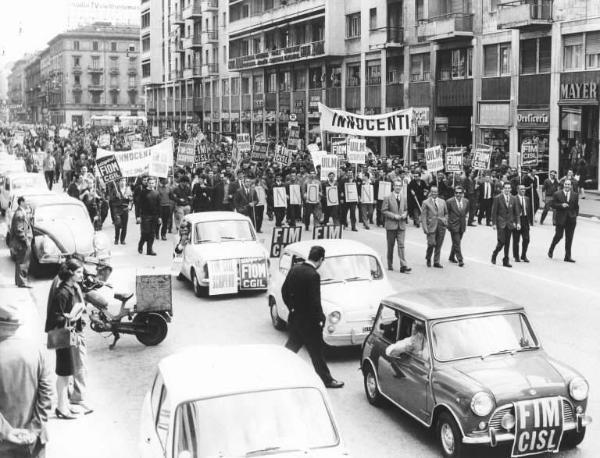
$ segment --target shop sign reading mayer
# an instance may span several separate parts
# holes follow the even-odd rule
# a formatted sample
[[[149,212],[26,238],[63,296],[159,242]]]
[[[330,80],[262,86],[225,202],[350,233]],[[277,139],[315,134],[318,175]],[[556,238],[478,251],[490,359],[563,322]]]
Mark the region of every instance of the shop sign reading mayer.
[[[565,83],[561,84],[560,89],[560,99],[598,99],[598,92],[597,83],[593,82],[586,82],[584,83]]]

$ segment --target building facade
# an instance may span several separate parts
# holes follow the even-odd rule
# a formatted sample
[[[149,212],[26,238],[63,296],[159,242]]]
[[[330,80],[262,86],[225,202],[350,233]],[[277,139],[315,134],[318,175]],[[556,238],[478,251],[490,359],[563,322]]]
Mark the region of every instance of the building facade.
[[[12,121],[27,121],[26,97],[25,68],[29,58],[28,56],[27,56],[15,62],[12,67],[7,79],[7,93],[9,112],[9,119]]]
[[[143,94],[141,90],[139,50],[139,27],[115,26],[105,23],[95,24],[59,34],[48,43],[48,48],[41,52],[39,59],[39,90],[36,84],[29,89],[40,92],[38,98],[43,121],[52,124],[83,125],[89,123],[93,115],[143,115]]]
[[[582,176],[588,188],[598,189],[598,153],[599,115],[598,78],[600,71],[600,2],[593,0],[345,0],[242,0],[211,2],[145,0],[142,4],[142,48],[148,50],[142,59],[150,66],[143,83],[149,92],[147,109],[150,120],[170,128],[198,122],[205,132],[245,132],[285,139],[289,119],[300,123],[302,137],[322,136],[326,146],[330,136],[319,131],[318,103],[358,113],[375,114],[412,106],[417,118],[417,135],[411,138],[367,138],[368,144],[378,154],[397,154],[409,161],[422,159],[425,146],[441,145],[474,147],[480,144],[492,146],[494,163],[517,164],[522,150],[537,148],[540,170],[557,169],[562,176],[571,167]]]

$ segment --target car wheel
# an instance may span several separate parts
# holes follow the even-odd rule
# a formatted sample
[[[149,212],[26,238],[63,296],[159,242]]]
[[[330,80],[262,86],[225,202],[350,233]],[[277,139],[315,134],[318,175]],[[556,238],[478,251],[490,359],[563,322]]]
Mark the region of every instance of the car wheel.
[[[578,431],[569,431],[565,432],[562,442],[565,448],[574,448],[578,446],[583,440],[585,436],[586,429],[585,427]]]
[[[447,458],[457,458],[463,456],[464,452],[464,447],[462,441],[462,435],[456,422],[450,413],[446,412],[442,412],[439,417],[437,423],[437,437],[440,443],[443,456]]]
[[[286,328],[286,323],[279,317],[277,309],[277,305],[275,299],[271,296],[269,296],[269,301],[270,315],[273,327],[277,330],[281,331]]]
[[[208,288],[201,285],[200,284],[197,277],[196,273],[194,269],[192,269],[190,273],[192,280],[194,292],[197,297],[206,297],[208,294]]]
[[[363,371],[364,379],[364,386],[365,392],[367,399],[370,404],[378,407],[382,406],[384,400],[379,389],[375,373],[373,368],[370,363],[365,363],[365,367]]]

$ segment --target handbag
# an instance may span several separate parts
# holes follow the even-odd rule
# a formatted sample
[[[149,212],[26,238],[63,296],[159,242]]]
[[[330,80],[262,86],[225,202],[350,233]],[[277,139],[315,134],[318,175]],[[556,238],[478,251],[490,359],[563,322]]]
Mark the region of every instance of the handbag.
[[[47,349],[63,349],[72,347],[76,347],[78,343],[76,332],[74,328],[69,326],[66,326],[62,328],[58,328],[48,331],[47,336]]]

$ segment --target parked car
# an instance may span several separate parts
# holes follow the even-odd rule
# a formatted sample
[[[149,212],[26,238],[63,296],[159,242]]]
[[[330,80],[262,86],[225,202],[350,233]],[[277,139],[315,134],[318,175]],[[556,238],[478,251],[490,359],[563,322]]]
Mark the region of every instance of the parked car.
[[[47,184],[43,175],[38,173],[16,172],[10,172],[5,175],[0,193],[0,208],[4,215],[12,198],[15,194],[22,193],[28,190],[34,189],[39,190],[48,190]]]
[[[226,294],[232,294],[245,290],[264,290],[268,289],[269,265],[269,252],[257,239],[255,230],[249,218],[238,213],[217,211],[188,214],[183,220],[190,228],[190,238],[183,250],[183,257],[179,279],[187,279],[192,282],[195,294],[199,296]]]
[[[55,194],[46,188],[45,190],[41,189],[40,190],[32,189],[33,190],[26,189],[23,193],[13,194],[5,214],[5,219],[7,227],[6,241],[7,245],[10,243],[10,231],[13,217],[14,213],[18,207],[18,200],[20,196],[24,197],[28,201],[31,199],[41,199],[49,195],[51,199]]]
[[[267,345],[242,345],[238,346],[203,346],[188,348],[161,360],[151,388],[144,399],[141,420],[140,455],[144,458],[164,457],[169,458],[247,457],[273,456],[284,457],[310,456],[315,457],[336,457],[347,456],[325,387],[312,368],[295,354],[281,346]]]
[[[394,289],[388,279],[378,254],[370,247],[357,241],[341,239],[325,239],[298,242],[286,246],[282,252],[277,269],[273,274],[268,295],[268,303],[272,324],[278,331],[286,328],[289,312],[282,298],[281,287],[292,265],[306,261],[311,247],[318,244],[325,249],[325,259],[319,270],[321,281],[321,302],[327,321],[323,329],[323,338],[326,344],[333,346],[361,345],[370,332],[380,301],[385,297],[393,293]]]
[[[108,238],[101,232],[95,233],[89,215],[85,206],[81,201],[65,195],[54,194],[31,197],[28,202],[31,210],[33,237],[30,268],[35,275],[42,265],[60,264],[68,256],[76,253],[86,257],[90,256],[102,260],[108,260],[110,256],[109,243]]]
[[[435,289],[406,292],[385,298],[381,303],[373,329],[363,345],[361,363],[367,400],[375,406],[387,400],[424,425],[435,429],[444,457],[462,457],[466,445],[476,444],[494,447],[502,443],[511,444],[513,457],[557,451],[561,445],[576,446],[582,441],[591,418],[586,415],[588,383],[577,371],[547,355],[535,334],[523,307],[499,297],[466,289]],[[386,354],[386,347],[402,340],[396,353]]]

